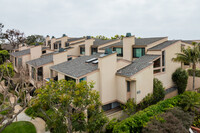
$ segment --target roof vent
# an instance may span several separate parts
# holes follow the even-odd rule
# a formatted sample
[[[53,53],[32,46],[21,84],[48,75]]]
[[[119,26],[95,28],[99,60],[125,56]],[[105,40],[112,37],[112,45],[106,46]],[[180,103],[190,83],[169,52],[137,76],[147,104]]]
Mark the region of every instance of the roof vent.
[[[126,33],[126,37],[131,37],[131,33]]]
[[[110,48],[106,48],[105,50],[105,54],[112,54],[112,49]]]
[[[64,52],[66,50],[62,48],[61,48],[57,51],[60,52]]]
[[[95,64],[98,64],[98,60],[96,60],[91,63]]]
[[[85,38],[90,39],[91,39],[91,36],[88,36]]]
[[[67,34],[63,34],[63,37],[67,36],[65,35]]]
[[[97,60],[97,58],[92,58],[87,60],[84,62],[89,63],[93,61]]]
[[[52,38],[55,38],[53,35]]]
[[[48,37],[49,37],[49,35],[45,36]]]

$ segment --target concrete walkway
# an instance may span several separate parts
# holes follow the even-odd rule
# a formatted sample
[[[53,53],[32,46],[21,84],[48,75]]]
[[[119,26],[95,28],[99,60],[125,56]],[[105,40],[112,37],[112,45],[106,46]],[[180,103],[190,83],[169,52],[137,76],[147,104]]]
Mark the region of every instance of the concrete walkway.
[[[33,123],[37,131],[37,133],[47,133],[51,133],[48,131],[46,132],[45,129],[45,121],[42,119],[38,117],[37,117],[33,119],[25,114],[24,110],[25,111],[24,109],[17,117],[18,118],[14,120],[14,122],[17,121],[28,121],[32,123],[32,125]],[[22,107],[18,105],[16,105],[15,108],[15,112],[19,111]]]

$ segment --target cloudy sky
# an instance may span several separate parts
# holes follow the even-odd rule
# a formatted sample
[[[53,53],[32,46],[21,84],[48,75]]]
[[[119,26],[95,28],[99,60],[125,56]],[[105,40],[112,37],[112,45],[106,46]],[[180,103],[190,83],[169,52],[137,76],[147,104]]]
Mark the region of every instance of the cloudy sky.
[[[49,35],[51,36],[60,37],[64,33],[71,37],[90,35],[96,36],[97,35],[113,36],[116,34],[125,34],[126,32],[130,32],[138,37],[168,36],[171,39],[200,39],[200,0],[0,0],[0,23],[4,23],[6,29],[14,28],[24,32],[27,36],[33,34]]]

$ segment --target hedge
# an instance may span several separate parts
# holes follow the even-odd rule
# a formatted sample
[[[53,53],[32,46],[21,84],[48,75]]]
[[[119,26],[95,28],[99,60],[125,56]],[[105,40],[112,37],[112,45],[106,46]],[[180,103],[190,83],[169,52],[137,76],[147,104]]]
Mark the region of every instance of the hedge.
[[[140,111],[126,119],[120,122],[114,126],[113,132],[116,133],[137,133],[142,131],[142,129],[151,119],[152,118],[156,115],[160,114],[173,107],[178,106],[178,104],[181,98],[180,99],[180,95],[179,95],[167,100],[161,101],[154,105],[152,105],[141,111]]]
[[[193,76],[193,70],[192,69],[188,69],[188,72],[189,76]],[[200,70],[196,70],[195,72],[195,76],[198,77],[200,77]]]

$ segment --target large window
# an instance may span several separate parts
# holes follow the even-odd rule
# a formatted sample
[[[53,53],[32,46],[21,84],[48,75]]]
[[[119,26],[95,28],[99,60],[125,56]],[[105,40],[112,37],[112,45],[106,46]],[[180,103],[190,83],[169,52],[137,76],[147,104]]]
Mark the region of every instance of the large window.
[[[61,47],[61,43],[59,43],[59,50]]]
[[[162,51],[162,67],[165,67],[165,51]],[[162,68],[162,71],[165,72],[165,68]]]
[[[80,54],[84,55],[85,53],[85,48],[84,47],[80,47]]]
[[[145,48],[133,48],[133,58],[138,58],[144,55],[145,55]]]
[[[31,72],[32,79],[36,80],[35,79],[36,75],[36,71],[34,67],[32,67],[32,74]]]
[[[54,49],[58,49],[58,45],[56,44],[54,44]]]
[[[114,103],[110,103],[102,106],[102,108],[105,112],[106,111],[119,107],[120,107],[120,103],[118,102],[112,102]]]
[[[15,56],[15,67],[17,67],[17,58]]]
[[[91,48],[91,53],[92,55],[97,53],[98,52],[97,48]]]
[[[67,41],[65,44],[65,47],[68,47],[69,45],[69,43]]]
[[[122,57],[123,55],[123,48],[115,47],[114,46],[113,51],[116,51],[117,52],[117,56]]]
[[[71,80],[75,82],[76,82],[76,80],[70,77],[66,76],[65,75],[65,80],[70,81]]]
[[[130,81],[127,81],[127,92],[130,92]]]
[[[79,79],[79,82],[84,81],[86,81],[86,77],[82,77],[84,78]]]

